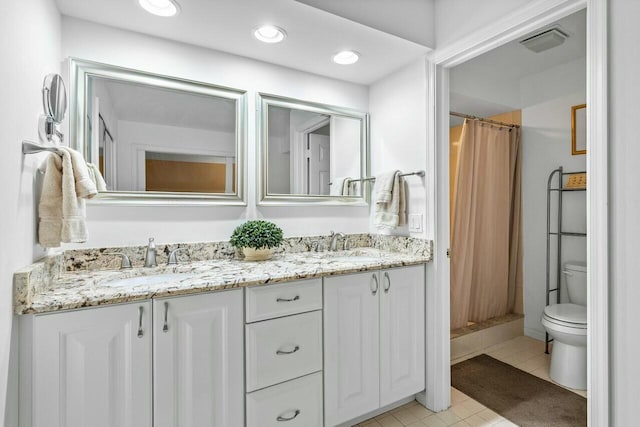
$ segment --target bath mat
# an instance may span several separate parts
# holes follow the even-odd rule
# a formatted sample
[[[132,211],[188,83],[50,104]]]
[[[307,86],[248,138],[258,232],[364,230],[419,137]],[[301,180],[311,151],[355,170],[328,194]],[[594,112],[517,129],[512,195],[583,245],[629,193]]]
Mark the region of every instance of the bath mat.
[[[484,354],[451,366],[452,386],[509,420],[523,427],[582,427],[587,425],[587,414],[586,399],[572,392]]]

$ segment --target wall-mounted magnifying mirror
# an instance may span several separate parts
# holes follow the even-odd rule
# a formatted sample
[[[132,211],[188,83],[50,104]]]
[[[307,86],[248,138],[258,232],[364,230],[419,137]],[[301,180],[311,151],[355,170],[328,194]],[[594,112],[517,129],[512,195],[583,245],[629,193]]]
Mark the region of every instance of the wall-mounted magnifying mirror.
[[[62,77],[58,74],[50,74],[45,77],[42,90],[44,114],[40,120],[39,132],[41,140],[51,142],[56,135],[62,143],[63,138],[63,134],[57,130],[57,125],[63,121],[67,110],[67,101],[66,88]]]
[[[368,202],[368,182],[362,179],[368,176],[368,114],[342,108],[268,95],[259,94],[260,114],[260,147],[261,179],[259,200],[260,204],[297,204],[301,203],[342,204],[348,203],[362,205]]]
[[[175,204],[197,203],[244,204],[245,96],[242,91],[85,61],[72,60],[72,73],[75,77],[74,106],[78,109],[72,113],[72,128],[75,140],[87,159],[98,166],[104,177],[109,191],[98,196],[104,201],[120,203],[158,202]]]

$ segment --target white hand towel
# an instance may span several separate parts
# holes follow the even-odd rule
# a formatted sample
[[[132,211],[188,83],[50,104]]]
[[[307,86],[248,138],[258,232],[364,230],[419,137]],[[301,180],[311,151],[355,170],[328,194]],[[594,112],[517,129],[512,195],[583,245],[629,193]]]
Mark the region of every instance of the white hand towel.
[[[385,203],[376,202],[374,214],[374,224],[381,228],[395,228],[406,223],[406,207],[405,180],[400,175],[400,171],[395,171],[392,182],[389,202]],[[376,178],[376,187],[378,184],[378,178]]]
[[[376,189],[376,195],[375,200],[376,204],[385,204],[391,202],[392,196],[392,192],[395,182],[396,174],[399,174],[400,171],[391,171],[385,172],[376,177],[375,185]]]
[[[98,192],[102,192],[107,191],[107,186],[105,181],[100,171],[98,166],[92,163],[87,163],[88,171],[91,178],[95,185]]]
[[[96,187],[91,179],[85,162],[80,153],[66,147],[60,147],[59,152],[50,154],[47,160],[47,164],[39,206],[39,242],[44,247],[59,247],[61,242],[70,242],[81,243],[87,240],[87,232],[85,218],[85,198],[93,197],[97,192]]]
[[[75,190],[77,197],[84,198],[93,198],[97,193],[96,184],[91,177],[87,164],[83,156],[77,151],[67,147],[61,147],[61,149],[69,153],[72,164],[72,172],[75,183]]]
[[[59,247],[61,242],[62,218],[62,157],[55,153],[51,153],[46,160],[46,169],[38,208],[39,220],[39,225],[38,236],[40,245],[46,248]]]

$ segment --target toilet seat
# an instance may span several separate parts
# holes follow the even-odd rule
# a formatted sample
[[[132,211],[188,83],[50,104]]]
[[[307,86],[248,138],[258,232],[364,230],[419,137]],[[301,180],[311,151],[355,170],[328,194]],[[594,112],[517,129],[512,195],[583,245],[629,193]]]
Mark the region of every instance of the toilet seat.
[[[543,319],[551,323],[561,326],[578,329],[587,329],[587,309],[583,306],[575,304],[565,303],[567,304],[558,304],[545,307],[543,314]]]

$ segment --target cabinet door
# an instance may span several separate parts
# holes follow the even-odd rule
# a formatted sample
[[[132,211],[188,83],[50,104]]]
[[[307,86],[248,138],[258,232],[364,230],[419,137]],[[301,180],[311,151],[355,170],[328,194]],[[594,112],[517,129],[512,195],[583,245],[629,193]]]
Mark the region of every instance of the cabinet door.
[[[243,356],[243,306],[242,289],[222,292],[154,300],[154,427],[231,427],[244,425]]]
[[[129,304],[36,316],[34,322],[33,381],[33,427],[131,427],[150,426],[152,422],[151,389],[151,302]]]
[[[423,390],[425,385],[425,281],[424,265],[381,271],[380,314],[380,405],[384,406]]]
[[[378,306],[380,286],[377,272],[330,277],[324,280],[324,331],[325,341],[324,345],[325,377],[325,423],[330,427],[379,408],[379,311]]]

